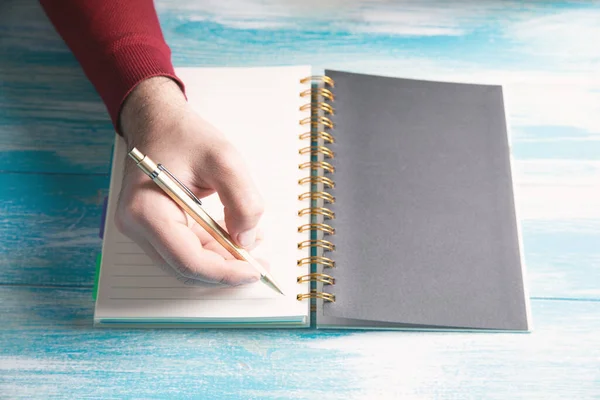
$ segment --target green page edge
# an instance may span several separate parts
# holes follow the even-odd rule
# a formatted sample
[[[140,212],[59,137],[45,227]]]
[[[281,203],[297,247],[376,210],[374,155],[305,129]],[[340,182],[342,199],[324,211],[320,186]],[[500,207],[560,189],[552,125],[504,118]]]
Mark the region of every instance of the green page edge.
[[[97,294],[99,283],[99,279],[101,262],[102,258],[102,254],[100,251],[96,257],[96,266],[95,271],[94,286],[92,296],[92,297],[95,302],[97,298]]]

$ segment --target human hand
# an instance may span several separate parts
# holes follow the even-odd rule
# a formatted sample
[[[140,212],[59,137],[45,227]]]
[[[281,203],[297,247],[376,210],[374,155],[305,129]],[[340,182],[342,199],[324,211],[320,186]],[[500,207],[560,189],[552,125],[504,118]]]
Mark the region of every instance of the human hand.
[[[120,126],[128,148],[136,147],[157,162],[162,163],[200,198],[210,195],[216,191],[224,205],[225,227],[232,237],[239,245],[249,249],[254,247],[263,239],[257,225],[263,212],[262,200],[248,173],[241,157],[220,131],[204,120],[191,109],[179,87],[173,80],[165,77],[155,77],[140,83],[127,99],[120,114]],[[132,162],[127,162],[115,220],[118,229],[137,243],[155,262],[176,272],[178,278],[188,283],[205,282],[233,285],[255,282],[260,278],[260,274],[246,262],[236,260],[200,226],[163,192]]]

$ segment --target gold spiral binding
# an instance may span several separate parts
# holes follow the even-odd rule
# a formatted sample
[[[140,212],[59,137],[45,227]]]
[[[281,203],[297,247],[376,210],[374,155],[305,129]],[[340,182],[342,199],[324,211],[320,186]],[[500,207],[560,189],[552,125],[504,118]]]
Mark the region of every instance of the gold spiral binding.
[[[332,106],[327,103],[321,102],[317,102],[314,106],[312,103],[308,103],[303,105],[298,109],[301,111],[310,111],[314,113],[318,111],[319,110],[321,110],[328,114],[334,114],[334,110]]]
[[[305,177],[299,180],[298,183],[299,185],[310,184],[316,184],[321,183],[326,186],[330,188],[334,188],[335,184],[332,179],[329,178],[324,176],[308,176],[310,177]]]
[[[318,116],[314,117],[312,116],[303,119],[299,121],[300,126],[301,125],[305,125],[312,124],[310,125],[316,128],[320,126],[321,125],[323,125],[328,128],[333,129],[334,127],[333,122],[327,117],[322,116]]]
[[[320,146],[319,145],[315,146],[311,146],[305,147],[299,150],[299,154],[303,155],[305,154],[316,155],[323,154],[325,157],[330,158],[334,158],[334,152],[328,148],[324,146]]]
[[[334,101],[334,96],[332,92],[328,89],[324,88],[319,88],[315,89],[308,89],[302,92],[301,92],[300,96],[303,97],[312,97],[313,95],[320,96],[324,97],[331,101]]]
[[[327,192],[320,191],[318,192],[305,192],[298,196],[299,201],[300,200],[304,200],[308,199],[315,200],[321,199],[331,204],[335,203],[335,197],[331,195],[331,194]]]
[[[321,299],[330,302],[335,302],[335,295],[329,293],[323,292],[311,291],[310,293],[306,293],[298,294],[297,296],[297,300],[301,301],[307,299]]]
[[[297,281],[298,283],[313,282],[321,282],[325,284],[334,285],[335,285],[335,280],[336,279],[331,276],[326,274],[316,273],[312,273],[310,274],[304,275],[297,277]]]
[[[308,283],[322,285],[335,285],[335,277],[313,269],[317,266],[324,268],[335,268],[335,261],[331,258],[323,256],[325,252],[335,252],[335,246],[331,241],[323,239],[323,235],[335,235],[335,228],[322,221],[335,219],[334,211],[321,205],[335,202],[335,197],[325,190],[334,188],[335,184],[332,178],[324,175],[328,173],[332,175],[335,171],[334,165],[324,159],[333,159],[335,155],[332,149],[327,145],[335,143],[334,136],[328,131],[334,129],[333,117],[335,110],[331,102],[335,101],[335,97],[331,89],[335,86],[334,80],[324,75],[316,75],[301,79],[299,83],[315,85],[309,89],[302,91],[299,97],[311,99],[307,104],[300,105],[299,110],[305,112],[310,112],[310,116],[299,120],[299,125],[310,127],[309,131],[299,135],[299,139],[311,143],[299,149],[299,155],[311,156],[311,161],[299,164],[299,170],[310,170],[310,175],[298,180],[299,185],[310,185],[312,190],[299,194],[298,200],[311,200],[310,207],[303,208],[298,211],[298,216],[311,216],[311,223],[304,224],[297,228],[299,233],[311,232],[311,238],[298,243],[298,249],[311,249],[310,256],[302,258],[297,261],[298,266],[311,265],[311,273],[297,277],[298,283]],[[297,300],[311,300],[311,311],[316,311],[316,305],[314,301],[319,299],[328,302],[335,302],[335,295],[318,290],[313,286],[308,293],[297,294]],[[316,249],[318,253],[312,253]]]
[[[305,169],[309,168],[312,170],[322,170],[326,172],[333,173],[335,172],[335,169],[332,164],[329,163],[324,161],[318,161],[316,162],[306,162],[299,165],[300,170],[301,169]]]
[[[321,231],[329,235],[334,235],[335,233],[335,229],[330,226],[331,225],[320,223],[311,223],[309,224],[305,224],[298,227],[298,233],[300,233],[313,230],[316,231]]]
[[[315,239],[317,240],[312,239],[314,240],[308,240],[298,243],[298,249],[301,249],[315,247],[319,247],[324,249],[328,251],[334,251],[335,249],[335,245],[329,241],[321,239]]]
[[[320,139],[322,139],[326,142],[332,144],[335,142],[334,137],[330,134],[326,132],[322,131],[320,132],[315,132],[317,133],[310,132],[306,132],[300,135],[299,134],[299,139],[302,140],[310,139],[312,141],[316,141]]]
[[[298,216],[301,217],[307,215],[321,215],[326,219],[331,219],[329,220],[335,219],[335,213],[329,209],[324,207],[311,207],[309,208],[305,208],[298,211]]]
[[[327,76],[322,75],[318,75],[316,76],[312,76],[306,77],[300,80],[300,83],[303,84],[311,83],[314,81],[321,81],[328,85],[332,87],[335,85],[334,80]]]
[[[311,257],[306,257],[301,259],[297,261],[297,265],[300,266],[308,264],[320,264],[326,267],[331,268],[335,268],[335,261],[327,257],[319,256],[309,256]]]

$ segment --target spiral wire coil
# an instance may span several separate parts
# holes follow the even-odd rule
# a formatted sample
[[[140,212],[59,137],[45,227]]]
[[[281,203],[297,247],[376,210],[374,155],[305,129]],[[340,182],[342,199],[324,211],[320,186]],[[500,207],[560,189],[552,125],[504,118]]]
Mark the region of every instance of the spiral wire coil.
[[[335,171],[334,165],[324,159],[333,159],[336,154],[326,145],[335,143],[334,137],[331,132],[334,128],[334,124],[330,117],[336,113],[332,103],[335,97],[332,90],[335,84],[332,78],[325,76],[311,76],[301,79],[300,84],[308,84],[312,87],[301,92],[299,97],[310,98],[310,102],[301,106],[299,111],[310,112],[310,117],[303,118],[298,122],[302,126],[307,126],[308,131],[299,135],[299,139],[311,143],[298,151],[302,155],[311,155],[311,161],[299,165],[299,170],[307,170],[310,175],[299,180],[298,184],[302,186],[307,185],[309,189],[298,196],[298,200],[311,200],[311,206],[298,211],[299,216],[311,216],[311,222],[298,227],[298,232],[311,232],[311,239],[298,243],[298,249],[307,249],[319,251],[319,255],[313,255],[299,259],[296,265],[301,266],[309,265],[327,268],[335,268],[335,260],[322,254],[335,251],[335,246],[329,237],[335,235],[335,230],[327,221],[335,219],[335,213],[325,204],[334,204],[335,197],[325,190],[335,188],[335,183],[331,176]],[[296,282],[301,283],[313,282],[325,285],[335,285],[335,280],[333,276],[320,272],[313,272],[298,277]],[[296,295],[298,301],[318,299],[328,302],[335,302],[336,295],[311,288],[310,292]]]

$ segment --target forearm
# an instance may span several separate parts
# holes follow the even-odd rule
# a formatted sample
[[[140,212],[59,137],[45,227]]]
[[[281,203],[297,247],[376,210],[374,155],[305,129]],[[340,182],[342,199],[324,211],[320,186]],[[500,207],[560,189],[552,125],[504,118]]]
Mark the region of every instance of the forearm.
[[[153,76],[168,76],[175,80],[183,90],[183,85],[176,77],[171,61],[170,50],[164,39],[152,0],[39,0],[42,6],[51,21],[80,64],[85,74],[94,86],[104,102],[114,125],[118,129],[120,111],[126,97],[139,83]]]

